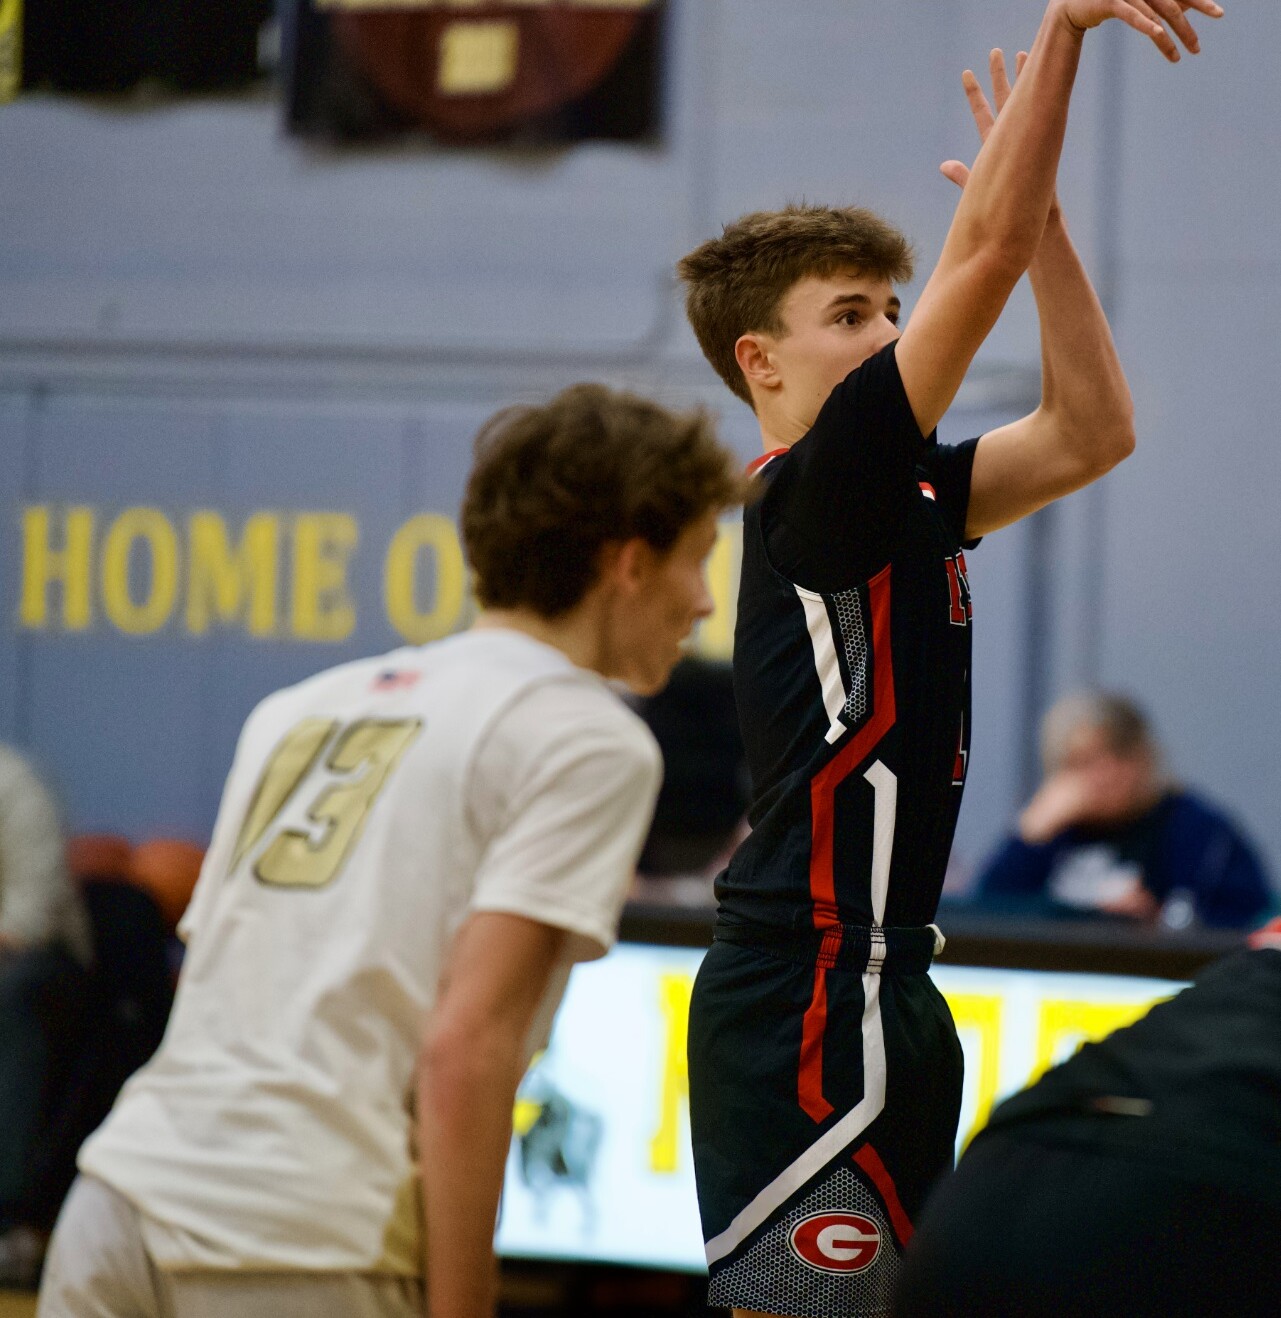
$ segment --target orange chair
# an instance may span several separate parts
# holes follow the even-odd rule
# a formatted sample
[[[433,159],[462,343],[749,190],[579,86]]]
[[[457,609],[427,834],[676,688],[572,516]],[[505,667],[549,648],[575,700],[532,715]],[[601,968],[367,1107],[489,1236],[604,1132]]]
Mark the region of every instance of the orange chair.
[[[125,837],[107,834],[83,834],[71,837],[67,842],[66,853],[67,864],[74,879],[81,883],[89,880],[124,881],[131,877],[132,846]]]
[[[186,840],[169,838],[154,838],[141,843],[133,848],[129,876],[137,884],[150,894],[157,904],[170,930],[174,929],[188,904],[204,858],[204,849]]]

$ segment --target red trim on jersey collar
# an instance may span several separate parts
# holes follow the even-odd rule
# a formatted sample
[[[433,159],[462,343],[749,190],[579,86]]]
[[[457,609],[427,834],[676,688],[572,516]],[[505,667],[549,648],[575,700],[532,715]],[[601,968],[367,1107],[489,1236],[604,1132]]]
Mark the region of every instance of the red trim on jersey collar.
[[[785,445],[765,453],[751,462],[747,467],[745,474],[749,477],[755,476],[766,464],[774,458],[787,453],[789,450]]]

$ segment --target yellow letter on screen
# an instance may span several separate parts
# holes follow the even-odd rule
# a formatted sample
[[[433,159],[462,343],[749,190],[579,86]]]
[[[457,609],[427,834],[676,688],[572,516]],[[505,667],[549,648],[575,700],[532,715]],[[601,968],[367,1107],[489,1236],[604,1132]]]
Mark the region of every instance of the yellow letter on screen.
[[[976,1037],[978,1046],[978,1063],[976,1072],[971,1065],[971,1055],[967,1049],[966,1073],[976,1073],[977,1085],[975,1115],[964,1136],[962,1149],[986,1123],[993,1107],[998,1088],[1003,1005],[1000,995],[955,993],[944,994],[963,1044]]]
[[[664,1024],[664,1038],[659,1127],[650,1144],[650,1170],[659,1173],[673,1173],[678,1170],[681,1117],[688,1100],[687,1032],[693,977],[687,974],[670,973],[659,976],[660,1001]]]
[[[1052,1066],[1065,1059],[1085,1042],[1097,1041],[1139,1019],[1164,997],[1134,1003],[1104,1003],[1075,1000],[1046,1000],[1041,1005],[1036,1052],[1035,1069],[1027,1082],[1032,1083]]]

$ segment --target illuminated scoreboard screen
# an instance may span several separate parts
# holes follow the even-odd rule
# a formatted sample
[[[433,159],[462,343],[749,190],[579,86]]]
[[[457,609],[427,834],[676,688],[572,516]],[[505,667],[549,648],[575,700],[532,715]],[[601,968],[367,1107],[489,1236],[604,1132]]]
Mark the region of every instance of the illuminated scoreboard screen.
[[[507,1257],[584,1260],[701,1272],[704,1267],[689,1143],[685,1046],[690,995],[702,950],[621,943],[604,959],[575,968],[546,1052],[537,1057],[518,1094],[498,1239],[499,1252]],[[995,1102],[1023,1087],[1086,1040],[1099,1037],[1141,1016],[1152,1004],[1179,991],[1179,982],[1136,977],[936,965],[931,975],[951,1006],[965,1052],[966,1077],[957,1152],[985,1121]]]

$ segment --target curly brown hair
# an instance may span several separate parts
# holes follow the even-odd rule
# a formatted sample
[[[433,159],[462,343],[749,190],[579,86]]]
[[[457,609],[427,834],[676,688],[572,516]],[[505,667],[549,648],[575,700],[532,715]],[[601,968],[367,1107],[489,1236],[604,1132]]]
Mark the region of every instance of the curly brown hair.
[[[542,406],[517,406],[500,412],[485,425],[476,440],[476,458],[462,503],[461,528],[479,602],[487,608],[528,608],[546,618],[559,617],[577,605],[595,581],[602,547],[639,537],[666,553],[688,526],[706,513],[740,502],[745,488],[736,457],[717,440],[710,416],[702,410],[671,412],[643,398],[590,383],[570,387]]]
[[[909,239],[869,209],[799,205],[772,212],[753,212],[724,227],[721,238],[709,240],[680,260],[676,272],[686,286],[686,313],[708,361],[735,395],[752,406],[751,394],[735,356],[735,344],[742,334],[754,331],[777,334],[785,330],[779,310],[788,291],[804,277],[825,277],[840,270],[851,269],[898,284],[911,280],[915,261]]]

